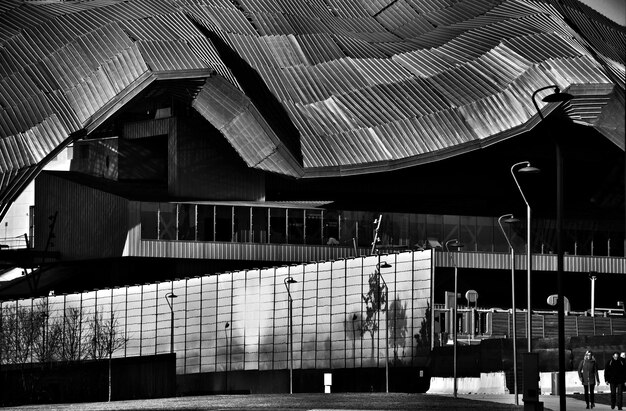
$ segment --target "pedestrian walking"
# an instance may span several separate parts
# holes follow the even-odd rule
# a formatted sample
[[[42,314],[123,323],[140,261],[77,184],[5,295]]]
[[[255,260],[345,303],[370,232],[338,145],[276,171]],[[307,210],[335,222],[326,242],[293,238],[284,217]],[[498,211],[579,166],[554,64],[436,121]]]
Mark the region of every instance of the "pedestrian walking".
[[[619,411],[622,410],[623,400],[623,386],[626,381],[626,365],[618,352],[614,352],[611,359],[607,363],[605,367],[604,374],[605,381],[609,384],[610,388],[611,409],[615,409],[616,404]]]
[[[583,359],[580,363],[578,369],[578,375],[584,389],[584,396],[587,409],[595,407],[594,394],[596,384],[600,384],[598,370],[592,351],[586,351]]]

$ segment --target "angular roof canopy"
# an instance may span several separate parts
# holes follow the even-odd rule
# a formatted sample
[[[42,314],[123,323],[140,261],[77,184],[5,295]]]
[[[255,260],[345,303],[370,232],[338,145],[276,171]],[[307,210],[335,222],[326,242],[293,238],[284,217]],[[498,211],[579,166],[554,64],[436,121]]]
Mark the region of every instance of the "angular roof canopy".
[[[0,0],[0,214],[49,159],[70,142],[88,135],[150,85],[163,80],[193,79],[198,86],[189,92],[193,108],[218,129],[249,167],[295,177],[323,177],[383,171],[430,162],[496,142],[531,129],[540,121],[530,96],[536,89],[553,84],[579,97],[565,105],[565,113],[575,122],[593,127],[624,150],[624,105],[626,30],[577,1],[501,0],[117,0],[38,1]],[[540,108],[547,114],[555,106],[538,101]]]

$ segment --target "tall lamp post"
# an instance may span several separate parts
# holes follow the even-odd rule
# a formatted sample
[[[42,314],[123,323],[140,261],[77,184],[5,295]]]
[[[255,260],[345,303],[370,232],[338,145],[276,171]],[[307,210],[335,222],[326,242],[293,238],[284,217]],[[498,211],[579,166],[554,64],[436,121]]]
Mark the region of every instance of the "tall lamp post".
[[[560,407],[561,411],[566,411],[565,382],[565,348],[564,315],[563,278],[564,254],[562,236],[563,208],[563,163],[560,143],[558,137],[554,139],[555,143],[556,163],[556,225],[557,247],[557,289],[558,293],[557,304],[558,330],[559,362],[558,388],[560,399]],[[558,86],[554,85],[548,85],[534,91],[531,97],[534,105],[542,122],[544,117],[536,101],[536,97],[538,93],[545,90],[552,89],[552,93],[542,98],[542,101],[548,103],[560,103],[568,101],[574,97],[570,94],[561,92]]]
[[[515,288],[515,272],[514,249],[502,224],[502,219],[506,223],[510,224],[520,222],[511,214],[506,214],[498,217],[498,223],[503,234],[508,244],[510,252],[511,278],[512,317],[512,328],[513,350],[514,389],[515,404],[519,406],[517,382],[517,343],[516,320],[516,311]]]
[[[532,352],[532,315],[531,292],[531,271],[532,267],[531,252],[531,208],[516,177],[515,172],[527,174],[530,173],[532,174],[540,172],[538,168],[531,166],[530,162],[524,161],[513,165],[510,170],[512,176],[526,206],[527,211],[526,244],[526,257],[527,279],[527,328],[526,332],[527,338],[527,349],[529,353]]]
[[[380,262],[380,255],[378,255],[378,262],[376,266],[376,270],[377,278],[382,281],[385,289],[385,392],[388,393],[389,391],[389,373],[388,338],[388,288],[386,283],[380,272],[380,268],[391,268],[392,266],[385,261]],[[380,286],[378,285],[381,281],[378,281],[377,287],[378,297],[378,301],[380,305]],[[378,315],[378,323],[380,329],[380,318]]]
[[[298,282],[291,277],[285,277],[284,282],[288,295],[288,344],[289,366],[289,393],[292,394],[293,392],[293,344],[292,321],[292,298],[290,292],[290,285]]]
[[[458,267],[449,250],[449,246],[451,246],[458,249],[464,246],[456,239],[452,239],[445,242],[445,248],[448,254],[454,268],[454,300],[452,316],[453,332],[453,378],[454,382],[453,387],[453,394],[454,398],[457,398],[458,389],[457,380],[457,313],[458,291]]]
[[[589,274],[589,278],[591,282],[591,317],[595,317],[595,283],[597,279],[596,273],[592,270]]]
[[[170,323],[170,353],[174,353],[174,316],[173,303],[173,299],[178,297],[175,294],[170,292],[165,295],[165,298],[169,306],[171,314]]]
[[[226,351],[225,349],[226,355],[226,359],[225,357],[226,362],[225,375],[225,390],[228,395],[229,390],[228,387],[228,375],[230,359],[229,356],[229,341],[228,334],[230,327],[230,323],[226,322],[224,327],[225,329]]]

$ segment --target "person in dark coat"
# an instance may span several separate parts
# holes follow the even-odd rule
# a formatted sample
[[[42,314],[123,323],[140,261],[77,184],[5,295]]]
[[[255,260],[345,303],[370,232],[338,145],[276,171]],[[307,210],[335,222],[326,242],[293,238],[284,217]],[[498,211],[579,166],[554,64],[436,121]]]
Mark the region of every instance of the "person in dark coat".
[[[623,359],[620,357],[618,352],[614,352],[611,358],[605,366],[604,375],[605,380],[610,386],[611,409],[614,409],[617,404],[618,410],[622,410],[623,400],[623,385],[626,380],[626,365]]]
[[[598,370],[595,359],[591,351],[586,351],[583,360],[579,363],[578,372],[579,378],[584,388],[584,396],[587,409],[595,407],[594,396],[595,385],[600,383],[599,378]]]

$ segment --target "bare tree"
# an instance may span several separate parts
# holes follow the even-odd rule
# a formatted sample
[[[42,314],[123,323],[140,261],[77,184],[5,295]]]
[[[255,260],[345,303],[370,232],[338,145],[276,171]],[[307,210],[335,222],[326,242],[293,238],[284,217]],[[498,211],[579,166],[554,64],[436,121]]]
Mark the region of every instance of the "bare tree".
[[[94,359],[102,359],[110,357],[116,351],[126,345],[128,339],[118,333],[119,323],[112,312],[110,319],[105,319],[102,312],[95,311],[93,319],[89,324],[88,351],[88,356]]]
[[[92,359],[99,359],[108,358],[108,400],[111,401],[112,393],[112,375],[111,371],[112,363],[112,354],[119,349],[125,346],[128,341],[128,339],[118,333],[119,324],[112,311],[110,320],[104,320],[102,312],[95,311],[93,320],[90,324],[90,338],[91,346],[89,351]]]
[[[65,310],[63,320],[63,331],[62,342],[61,359],[65,361],[76,361],[85,359],[88,356],[86,350],[88,346],[87,338],[88,336],[82,332],[83,328],[82,323],[82,309],[75,307],[70,307]]]

